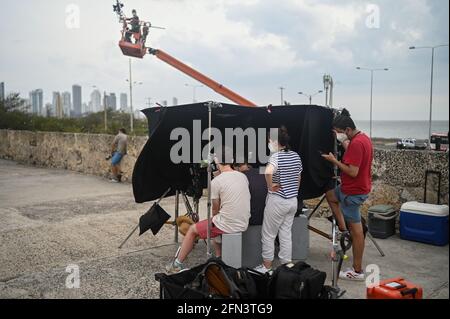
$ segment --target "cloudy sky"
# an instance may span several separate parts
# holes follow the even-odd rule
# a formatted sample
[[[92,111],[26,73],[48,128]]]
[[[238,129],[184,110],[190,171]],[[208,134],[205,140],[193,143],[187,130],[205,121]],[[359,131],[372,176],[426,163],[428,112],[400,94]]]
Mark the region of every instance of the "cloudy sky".
[[[280,86],[286,87],[284,98],[293,104],[304,104],[308,102],[304,96],[297,95],[299,91],[312,93],[323,88],[322,77],[325,73],[331,74],[335,82],[335,105],[349,108],[355,119],[369,119],[370,76],[368,72],[356,71],[356,67],[390,68],[390,72],[378,72],[375,76],[374,99],[374,120],[422,120],[428,118],[431,50],[409,51],[408,47],[449,44],[449,1],[442,0],[280,0],[124,0],[126,13],[135,8],[141,18],[168,29],[151,31],[149,46],[162,49],[259,105],[280,104]],[[127,92],[128,58],[122,55],[118,45],[120,26],[112,8],[112,0],[93,1],[89,0],[16,0],[2,2],[0,66],[0,81],[6,82],[6,92],[19,91],[25,98],[32,89],[43,88],[45,102],[50,102],[52,91],[70,91],[73,83],[83,85],[83,99],[87,102],[93,85],[116,94]],[[135,88],[134,100],[139,108],[144,108],[148,97],[152,102],[171,101],[174,96],[182,103],[192,103],[192,89],[184,84],[199,84],[151,55],[141,60],[133,60],[133,77],[144,84]],[[436,50],[434,119],[449,119],[449,56],[448,47]],[[197,100],[229,101],[206,88],[198,88]],[[79,8],[79,29],[74,22],[71,3]],[[313,100],[318,104],[324,104],[324,97],[319,95]]]

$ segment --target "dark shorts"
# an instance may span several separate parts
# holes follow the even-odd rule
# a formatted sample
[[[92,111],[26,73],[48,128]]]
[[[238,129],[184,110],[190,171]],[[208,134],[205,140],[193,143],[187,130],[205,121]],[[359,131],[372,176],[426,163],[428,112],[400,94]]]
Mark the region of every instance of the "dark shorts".
[[[122,160],[124,155],[118,152],[115,152],[113,156],[111,161],[113,166],[119,165]]]
[[[368,199],[368,195],[347,195],[343,193],[340,185],[334,189],[336,197],[339,201],[341,210],[344,216],[345,221],[351,223],[361,223],[361,217],[360,208],[363,203]]]

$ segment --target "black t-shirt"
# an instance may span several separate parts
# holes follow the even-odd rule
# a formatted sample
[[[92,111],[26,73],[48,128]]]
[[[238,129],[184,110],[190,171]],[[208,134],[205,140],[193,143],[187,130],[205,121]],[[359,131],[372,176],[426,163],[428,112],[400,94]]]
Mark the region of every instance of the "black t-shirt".
[[[248,171],[243,173],[246,175],[249,182],[249,188],[251,196],[251,217],[248,225],[262,225],[263,223],[264,212],[267,194],[268,192],[264,174],[260,174],[259,169],[253,168]]]
[[[140,27],[140,21],[138,16],[132,17],[130,23],[132,27],[133,30],[139,29]]]

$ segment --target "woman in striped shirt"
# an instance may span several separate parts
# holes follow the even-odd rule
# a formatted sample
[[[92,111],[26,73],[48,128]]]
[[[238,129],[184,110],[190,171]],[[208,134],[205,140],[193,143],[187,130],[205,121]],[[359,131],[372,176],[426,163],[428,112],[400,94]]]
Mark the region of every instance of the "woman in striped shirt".
[[[269,139],[269,148],[273,154],[270,158],[265,173],[266,180],[269,193],[267,197],[262,232],[262,250],[263,264],[254,269],[260,272],[265,273],[271,271],[274,257],[275,244],[275,240],[278,234],[280,245],[279,257],[282,264],[291,262],[292,256],[292,227],[298,204],[297,199],[300,185],[302,169],[302,163],[299,155],[290,149],[289,143],[290,139],[286,128],[283,125],[278,132],[278,141],[273,141]]]

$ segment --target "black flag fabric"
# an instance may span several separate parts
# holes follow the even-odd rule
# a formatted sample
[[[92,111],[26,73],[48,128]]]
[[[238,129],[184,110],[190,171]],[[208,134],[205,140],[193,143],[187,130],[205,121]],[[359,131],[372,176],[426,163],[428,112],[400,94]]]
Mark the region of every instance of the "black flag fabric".
[[[151,228],[153,235],[156,235],[164,225],[170,218],[170,216],[165,210],[155,203],[148,212],[141,217],[139,222],[140,232],[139,236],[143,235],[146,232]]]

